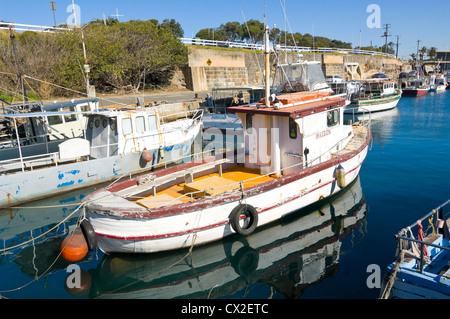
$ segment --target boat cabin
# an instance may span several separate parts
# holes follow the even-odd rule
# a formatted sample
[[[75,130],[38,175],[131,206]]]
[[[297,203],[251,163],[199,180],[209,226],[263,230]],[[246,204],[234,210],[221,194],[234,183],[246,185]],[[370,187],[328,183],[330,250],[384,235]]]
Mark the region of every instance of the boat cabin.
[[[229,107],[228,111],[237,115],[243,124],[245,148],[245,167],[253,169],[259,169],[261,174],[273,174],[277,176],[291,173],[305,167],[309,167],[330,159],[332,150],[338,151],[343,140],[352,136],[352,125],[343,125],[343,107],[345,103],[345,99],[341,97],[333,97],[327,92],[323,93],[317,92],[304,92],[277,96],[278,103],[288,106],[280,108],[276,106],[277,102],[273,103],[271,107],[264,107],[260,104],[244,106]]]
[[[361,82],[362,85],[361,89],[361,93],[369,95],[371,94],[374,95],[382,95],[380,96],[395,94],[398,88],[395,80],[377,79],[370,79]]]
[[[145,150],[159,150],[164,148],[168,141],[181,141],[185,140],[189,130],[187,122],[194,123],[202,116],[202,109],[190,110],[168,115],[162,115],[156,107],[147,107],[145,108],[122,108],[115,110],[105,110],[101,112],[89,114],[87,118],[86,135],[86,139],[91,144],[91,158],[99,158],[134,153],[139,153]],[[184,119],[185,121],[178,121]]]
[[[127,112],[123,111],[106,111],[96,114],[92,114],[88,116],[86,130],[86,139],[91,143],[91,156],[94,158],[108,157],[113,155],[124,154],[134,152],[139,152],[146,148],[150,149],[159,148],[163,141],[160,133],[158,113],[153,109],[149,109],[145,111],[137,111],[131,110]]]
[[[98,99],[90,99],[88,100],[82,100],[59,103],[55,103],[48,105],[42,107],[44,112],[61,112],[61,115],[55,115],[46,117],[46,121],[48,126],[48,134],[50,140],[55,140],[71,138],[84,138],[84,128],[86,125],[86,118],[81,112],[92,112],[98,110]],[[46,133],[43,126],[37,123],[33,123],[35,127],[40,128],[39,133],[41,135],[46,135]]]
[[[424,88],[428,88],[427,80],[425,79],[412,79],[407,81],[407,88],[420,89]]]
[[[317,61],[301,61],[294,63],[277,65],[273,81],[273,93],[278,94],[309,91],[317,91],[332,92],[326,80],[322,70],[321,63]]]

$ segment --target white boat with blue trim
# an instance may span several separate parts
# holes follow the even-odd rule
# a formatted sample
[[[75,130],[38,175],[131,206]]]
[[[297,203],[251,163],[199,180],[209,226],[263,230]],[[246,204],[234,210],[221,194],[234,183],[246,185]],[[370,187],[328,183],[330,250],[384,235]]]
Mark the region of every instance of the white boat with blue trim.
[[[153,107],[125,107],[95,111],[75,112],[40,112],[5,114],[0,114],[0,117],[10,122],[15,131],[9,141],[4,141],[0,150],[0,207],[14,206],[18,204],[101,183],[115,180],[121,177],[144,172],[158,166],[165,165],[191,155],[191,145],[201,131],[203,110],[198,109],[198,102],[188,101]],[[85,121],[77,123],[87,123],[82,127],[82,137],[62,138],[63,136],[54,136],[56,121],[60,118],[71,118],[82,115]],[[41,131],[21,138],[17,129],[18,124],[28,122],[38,123]]]

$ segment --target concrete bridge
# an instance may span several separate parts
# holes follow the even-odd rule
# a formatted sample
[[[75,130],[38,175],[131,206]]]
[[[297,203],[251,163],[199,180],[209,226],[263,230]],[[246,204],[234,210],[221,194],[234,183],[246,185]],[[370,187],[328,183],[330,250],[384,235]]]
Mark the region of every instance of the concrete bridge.
[[[263,79],[264,53],[254,51],[207,47],[189,46],[189,60],[188,65],[183,71],[187,88],[193,91],[210,91],[214,87],[230,87],[262,85]],[[309,61],[321,61],[325,76],[338,75],[345,80],[357,80],[369,78],[378,73],[383,73],[390,77],[397,78],[400,72],[407,71],[401,60],[383,56],[343,54],[304,54],[302,59]],[[271,66],[277,63],[294,62],[298,61],[297,54],[288,54],[277,52],[282,61],[276,61],[275,56],[271,54]]]

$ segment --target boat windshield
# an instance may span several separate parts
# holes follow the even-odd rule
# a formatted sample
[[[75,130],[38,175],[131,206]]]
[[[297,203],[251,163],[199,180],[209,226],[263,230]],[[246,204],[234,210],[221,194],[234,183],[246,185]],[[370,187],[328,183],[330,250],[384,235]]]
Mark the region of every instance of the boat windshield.
[[[320,62],[302,62],[298,63],[277,66],[274,78],[273,85],[274,93],[287,93],[309,91],[330,90],[322,70]]]

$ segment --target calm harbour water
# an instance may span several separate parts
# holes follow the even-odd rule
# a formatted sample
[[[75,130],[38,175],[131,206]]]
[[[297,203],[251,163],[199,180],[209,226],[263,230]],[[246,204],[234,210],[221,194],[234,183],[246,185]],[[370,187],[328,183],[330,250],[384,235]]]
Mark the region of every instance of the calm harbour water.
[[[53,227],[75,210],[77,204],[90,189],[30,204],[23,208],[0,211],[0,248],[26,244],[0,255],[0,296],[11,299],[113,298],[190,298],[277,299],[292,298],[315,299],[374,299],[379,297],[379,289],[368,289],[366,282],[369,275],[367,267],[373,264],[378,265],[384,275],[387,265],[393,261],[396,243],[392,235],[450,198],[450,168],[447,164],[450,157],[450,91],[415,98],[402,98],[395,110],[373,114],[373,143],[358,180],[337,196],[300,211],[287,219],[259,230],[246,239],[236,236],[226,240],[194,249],[191,255],[183,251],[144,256],[106,256],[98,250],[91,252],[78,264],[87,275],[87,288],[82,291],[70,291],[64,287],[69,263],[56,258],[68,227],[76,222],[79,213],[42,238],[35,239]]]

